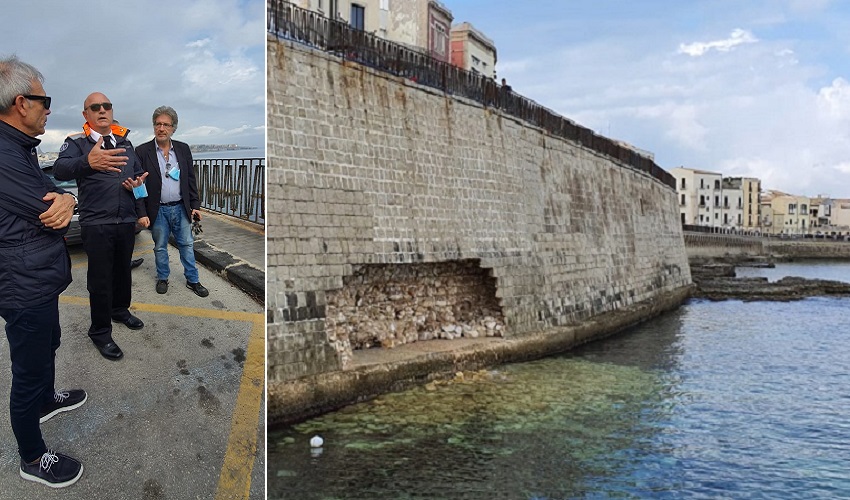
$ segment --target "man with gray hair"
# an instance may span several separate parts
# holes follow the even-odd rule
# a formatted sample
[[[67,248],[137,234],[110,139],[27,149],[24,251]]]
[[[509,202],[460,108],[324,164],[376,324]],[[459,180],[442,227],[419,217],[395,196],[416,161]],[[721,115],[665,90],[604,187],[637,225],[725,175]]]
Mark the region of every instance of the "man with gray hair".
[[[201,221],[200,203],[192,155],[188,144],[170,139],[179,123],[176,111],[168,106],[160,106],[153,112],[152,119],[155,137],[152,141],[139,145],[136,151],[147,174],[146,188],[148,197],[137,200],[136,210],[139,215],[139,224],[150,228],[155,246],[154,250],[157,275],[155,288],[158,294],[165,294],[168,289],[168,278],[170,273],[168,251],[169,234],[173,234],[178,247],[187,287],[200,297],[208,297],[209,291],[200,282],[193,249],[192,220]]]
[[[57,488],[73,484],[81,477],[83,468],[80,461],[48,449],[43,440],[39,425],[58,414],[81,406],[88,399],[85,390],[55,391],[55,353],[60,344],[61,331],[59,317],[58,298],[71,282],[70,258],[63,238],[76,204],[74,197],[56,186],[39,168],[36,149],[41,141],[35,137],[44,134],[51,103],[43,87],[44,76],[36,69],[12,56],[0,60],[0,315],[4,320],[12,368],[10,403],[10,419],[21,459],[20,474],[22,478]]]

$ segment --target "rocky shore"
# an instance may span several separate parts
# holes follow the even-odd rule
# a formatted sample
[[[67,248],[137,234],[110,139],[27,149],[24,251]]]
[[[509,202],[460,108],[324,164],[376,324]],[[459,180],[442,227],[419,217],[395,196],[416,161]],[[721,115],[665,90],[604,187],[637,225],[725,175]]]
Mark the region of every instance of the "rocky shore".
[[[754,301],[758,300],[785,301],[799,300],[810,297],[823,296],[850,296],[850,284],[838,281],[795,277],[786,277],[772,283],[766,278],[745,278],[737,277],[735,271],[736,267],[775,267],[773,261],[768,258],[726,258],[721,259],[692,260],[690,263],[692,276],[695,286],[691,296],[695,298],[702,298],[712,300],[735,300]]]

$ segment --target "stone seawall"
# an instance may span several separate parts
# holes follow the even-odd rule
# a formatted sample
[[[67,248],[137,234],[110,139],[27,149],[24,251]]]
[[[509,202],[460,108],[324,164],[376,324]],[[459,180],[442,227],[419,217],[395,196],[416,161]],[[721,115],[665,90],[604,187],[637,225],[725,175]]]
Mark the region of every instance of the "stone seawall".
[[[354,369],[358,346],[427,343],[451,331],[461,338],[487,337],[488,324],[507,341],[578,326],[620,311],[650,311],[654,302],[676,300],[692,285],[673,189],[650,176],[572,142],[558,138],[494,110],[285,41],[269,38],[268,55],[268,335],[269,423],[273,423],[302,402],[290,400],[279,387],[312,387],[313,399],[322,400],[317,381]],[[446,291],[430,304],[424,290]],[[348,399],[359,397],[352,387]]]
[[[784,239],[724,234],[684,233],[684,238],[687,254],[690,259],[705,259],[731,257],[763,256],[781,259],[850,259],[850,242],[825,240],[821,239]]]

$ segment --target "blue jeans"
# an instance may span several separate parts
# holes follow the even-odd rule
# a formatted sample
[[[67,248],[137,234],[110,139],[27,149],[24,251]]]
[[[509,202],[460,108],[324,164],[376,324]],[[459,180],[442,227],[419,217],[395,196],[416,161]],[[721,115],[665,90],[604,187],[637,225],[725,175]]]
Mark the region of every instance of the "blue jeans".
[[[180,259],[184,269],[184,275],[188,283],[199,283],[199,278],[194,254],[191,224],[182,205],[178,204],[173,206],[160,206],[158,214],[151,228],[152,237],[155,245],[154,249],[157,274],[157,280],[167,280],[170,273],[168,251],[167,247],[169,239],[169,234],[173,234],[179,251]]]
[[[53,402],[55,370],[55,353],[60,344],[61,334],[57,296],[40,305],[24,309],[10,309],[0,308],[0,314],[6,321],[5,327],[10,349],[10,356],[12,364],[12,378],[9,410],[12,429],[18,444],[19,454],[24,461],[30,462],[40,457],[47,449],[41,435],[39,420],[42,407]]]

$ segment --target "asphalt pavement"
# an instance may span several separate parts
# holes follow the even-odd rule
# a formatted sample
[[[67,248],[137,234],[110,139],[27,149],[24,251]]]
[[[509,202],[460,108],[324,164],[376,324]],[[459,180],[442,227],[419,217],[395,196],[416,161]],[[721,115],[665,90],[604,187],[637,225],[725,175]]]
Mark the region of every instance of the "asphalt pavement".
[[[105,360],[85,335],[90,323],[86,283],[87,259],[81,247],[71,247],[73,283],[60,297],[62,344],[57,353],[56,388],[84,388],[88,393],[88,401],[78,409],[57,415],[41,426],[47,447],[81,460],[85,468],[81,480],[72,486],[55,490],[20,478],[18,450],[9,424],[8,403],[0,411],[0,499],[38,499],[51,498],[103,500],[214,499],[265,499],[264,315],[262,301],[264,279],[256,279],[264,261],[265,236],[258,227],[206,213],[196,251],[201,281],[211,292],[202,299],[186,288],[176,248],[169,247],[171,271],[169,292],[161,296],[154,291],[156,277],[151,236],[146,230],[136,236],[135,258],[144,257],[144,263],[133,271],[133,299],[130,311],[145,322],[144,329],[133,331],[114,323],[114,338],[125,354],[120,361]],[[0,398],[8,399],[11,376],[7,342],[0,342]]]

